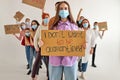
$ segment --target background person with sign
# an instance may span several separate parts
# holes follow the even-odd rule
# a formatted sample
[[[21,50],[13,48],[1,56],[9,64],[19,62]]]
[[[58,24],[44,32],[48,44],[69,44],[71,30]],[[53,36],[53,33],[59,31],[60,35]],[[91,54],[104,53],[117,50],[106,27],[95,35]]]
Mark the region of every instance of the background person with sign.
[[[26,27],[31,29],[30,18],[26,18],[25,21]]]
[[[81,16],[81,12],[84,10],[81,8],[77,16],[76,22],[80,30],[81,28],[80,29],[81,23],[84,18],[84,16]]]
[[[82,63],[80,67],[81,69],[81,74],[80,78],[85,79],[84,75],[84,71],[85,73],[87,69],[87,65],[89,60],[90,54],[94,53],[93,52],[93,48],[95,45],[95,39],[94,35],[93,30],[90,29],[90,24],[88,20],[87,19],[83,19],[81,23],[81,28],[83,28],[83,29],[86,33],[86,42],[83,46],[85,49],[85,56],[82,57]]]
[[[20,25],[21,31],[20,30],[20,35],[18,36],[15,34],[13,34],[17,39],[21,41],[21,45],[25,46],[26,57],[27,61],[27,69],[29,69],[29,65],[30,57],[30,46],[27,45],[26,47],[25,42],[25,36],[26,26],[24,22],[23,21]]]
[[[102,36],[97,29],[98,27],[98,22],[94,22],[93,26],[94,36],[95,34],[95,38],[96,40],[98,36],[99,38],[100,36],[101,40],[104,34],[104,29],[102,32]],[[95,44],[95,45],[92,56],[92,67],[96,67],[95,62],[95,54],[97,45],[97,41]]]
[[[30,60],[29,64],[30,68],[27,74],[27,75],[31,75],[30,74],[32,70],[33,57],[36,57],[37,52],[36,51],[34,47],[34,38],[36,31],[40,24],[39,23],[37,20],[32,20],[31,25],[30,38]]]
[[[33,68],[32,74],[31,78],[32,76],[32,80],[37,80],[37,75],[36,75],[39,71],[39,63],[41,63],[41,57],[42,59],[41,52],[41,48],[39,44],[40,42],[38,41],[41,41],[41,30],[48,30],[48,24],[50,15],[47,13],[42,12],[42,25],[38,27],[38,28],[35,35],[34,40],[34,45],[36,52],[37,50],[37,55],[35,60]],[[48,70],[48,66],[49,62],[48,64],[49,60],[48,56],[44,56],[43,59],[44,62],[46,66],[47,74],[47,80],[49,80]]]

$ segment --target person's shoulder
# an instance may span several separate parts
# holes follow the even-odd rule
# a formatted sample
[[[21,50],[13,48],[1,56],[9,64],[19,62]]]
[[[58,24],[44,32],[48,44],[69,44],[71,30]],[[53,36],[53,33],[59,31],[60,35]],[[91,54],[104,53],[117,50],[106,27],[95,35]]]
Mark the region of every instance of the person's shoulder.
[[[74,23],[70,22],[70,25],[77,27],[78,27],[76,23]]]
[[[70,22],[70,26],[74,29],[72,30],[78,30],[78,28],[77,24],[73,23]]]
[[[50,22],[52,20],[55,20],[55,16],[54,16],[50,18]]]

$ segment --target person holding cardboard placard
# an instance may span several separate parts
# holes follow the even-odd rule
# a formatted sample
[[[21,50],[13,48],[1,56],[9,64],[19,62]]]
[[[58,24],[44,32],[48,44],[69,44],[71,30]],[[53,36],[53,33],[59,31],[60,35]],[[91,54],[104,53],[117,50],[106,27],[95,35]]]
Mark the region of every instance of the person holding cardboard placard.
[[[30,18],[26,18],[25,21],[26,27],[31,29]]]
[[[41,63],[41,58],[42,58],[46,66],[47,74],[47,80],[49,80],[48,69],[48,64],[49,60],[48,56],[41,56],[41,49],[39,43],[40,40],[41,42],[41,30],[48,30],[48,26],[49,20],[50,15],[47,13],[42,12],[42,25],[39,27],[38,28],[35,35],[34,40],[34,45],[35,49],[37,52],[37,56],[35,61],[34,64],[32,74],[31,78],[32,76],[32,80],[37,80],[37,75],[35,75],[39,73],[39,63]]]
[[[37,20],[32,20],[31,25],[30,38],[30,62],[29,63],[30,69],[27,74],[28,76],[31,72],[32,70],[32,66],[33,58],[34,56],[35,58],[37,53],[34,47],[34,38],[36,31],[40,24],[39,23]]]
[[[73,56],[49,56],[49,76],[50,80],[61,80],[62,72],[62,70],[65,76],[65,80],[76,80],[77,78],[77,63],[78,65],[77,58],[79,57]],[[70,6],[68,3],[69,2],[63,1],[61,1],[58,5],[55,18],[53,25],[53,26],[50,27],[51,30],[78,30],[78,28],[74,21],[71,13]]]
[[[86,41],[84,45],[83,46],[85,49],[85,56],[82,57],[82,63],[80,67],[81,68],[80,71],[81,69],[81,74],[80,78],[84,79],[85,80],[84,73],[85,71],[86,73],[87,67],[87,66],[90,56],[93,52],[93,48],[95,45],[95,39],[94,35],[93,30],[90,29],[90,24],[88,20],[87,19],[83,19],[81,23],[81,29],[82,27],[84,32],[85,30],[86,34]]]
[[[21,41],[21,45],[25,46],[26,57],[27,61],[27,69],[29,69],[29,65],[30,57],[30,46],[26,45],[25,42],[25,35],[26,27],[24,22],[23,21],[20,25],[21,31],[20,30],[20,35],[18,37],[15,33],[14,35],[17,39]]]
[[[84,10],[81,8],[77,16],[76,22],[78,26],[79,30],[83,30],[83,28],[81,28],[81,23],[84,18],[84,16],[81,16],[81,12]],[[78,70],[81,71],[81,67],[80,69],[81,65],[82,59],[83,58],[79,57],[78,62]]]
[[[94,22],[93,26],[94,36],[95,34],[95,38],[96,40],[98,36],[99,38],[100,36],[101,40],[104,34],[104,29],[102,32],[102,36],[100,33],[97,29],[98,27],[98,22]],[[97,41],[96,43],[93,51],[92,58],[92,67],[96,67],[95,62],[95,54],[97,45]]]
[[[77,16],[77,18],[76,22],[80,30],[81,28],[80,29],[81,23],[84,18],[84,16],[81,16],[81,12],[84,10],[81,8]]]

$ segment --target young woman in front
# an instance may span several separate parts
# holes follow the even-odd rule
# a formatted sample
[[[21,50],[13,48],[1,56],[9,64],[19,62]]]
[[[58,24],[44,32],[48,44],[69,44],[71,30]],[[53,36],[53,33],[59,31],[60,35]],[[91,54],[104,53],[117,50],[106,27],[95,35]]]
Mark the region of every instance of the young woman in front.
[[[77,58],[79,57],[73,56],[61,56],[63,57],[59,56],[50,56],[49,59],[49,76],[50,80],[61,80],[62,72],[63,71],[65,78],[65,80],[76,80],[77,78],[77,64],[78,66]],[[65,1],[61,1],[58,5],[56,13],[55,20],[51,28],[49,29],[54,30],[70,30],[70,31],[74,30],[78,30],[78,27],[76,26],[71,13],[69,4]]]

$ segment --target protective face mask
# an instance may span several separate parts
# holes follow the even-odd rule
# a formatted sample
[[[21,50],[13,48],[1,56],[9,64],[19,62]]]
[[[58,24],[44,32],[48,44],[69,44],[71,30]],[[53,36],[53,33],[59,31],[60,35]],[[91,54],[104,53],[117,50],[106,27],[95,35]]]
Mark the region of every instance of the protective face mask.
[[[32,29],[34,29],[34,31],[37,27],[37,25],[32,25]]]
[[[79,24],[81,24],[82,20],[79,20]]]
[[[26,25],[30,25],[30,22],[26,22]]]
[[[49,21],[48,18],[44,18],[46,19],[43,19],[44,24],[48,24]]]
[[[26,37],[30,37],[30,32],[27,32],[25,33]]]
[[[88,28],[88,23],[84,23],[83,26],[84,28]]]
[[[24,24],[23,26],[20,27],[24,30],[26,27]]]
[[[68,10],[60,10],[59,12],[59,16],[62,18],[67,18],[69,14]]]
[[[94,27],[96,30],[98,26],[96,25]]]

